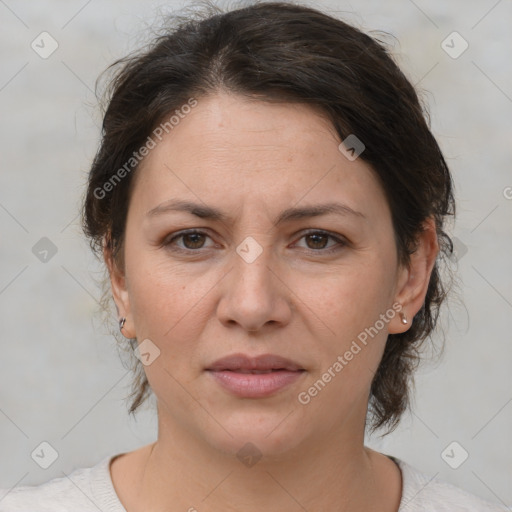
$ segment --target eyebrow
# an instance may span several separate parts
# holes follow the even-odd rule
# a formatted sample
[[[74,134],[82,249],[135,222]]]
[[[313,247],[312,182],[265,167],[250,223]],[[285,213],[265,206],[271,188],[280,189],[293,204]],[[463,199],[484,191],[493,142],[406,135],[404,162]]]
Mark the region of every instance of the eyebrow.
[[[328,214],[335,214],[343,216],[351,216],[366,219],[364,214],[355,210],[348,206],[340,203],[331,202],[317,205],[301,207],[295,207],[289,208],[281,212],[275,221],[275,225],[291,221],[320,216]],[[147,212],[145,215],[151,218],[171,212],[187,212],[200,218],[223,222],[230,221],[229,217],[220,210],[203,204],[180,200],[168,200]]]

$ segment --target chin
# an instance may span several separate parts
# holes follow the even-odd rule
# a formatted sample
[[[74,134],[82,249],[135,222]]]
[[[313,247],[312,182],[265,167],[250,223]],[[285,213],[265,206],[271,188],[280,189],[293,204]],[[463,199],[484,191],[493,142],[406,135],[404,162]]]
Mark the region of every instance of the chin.
[[[233,413],[228,420],[222,420],[222,415],[216,415],[224,429],[218,427],[213,432],[210,428],[207,435],[211,444],[219,450],[225,453],[242,459],[246,456],[256,458],[266,457],[271,458],[291,452],[298,448],[306,436],[297,423],[296,414],[290,414],[287,419],[288,412],[284,413],[281,407],[274,412],[244,413]],[[211,438],[213,433],[215,437]]]

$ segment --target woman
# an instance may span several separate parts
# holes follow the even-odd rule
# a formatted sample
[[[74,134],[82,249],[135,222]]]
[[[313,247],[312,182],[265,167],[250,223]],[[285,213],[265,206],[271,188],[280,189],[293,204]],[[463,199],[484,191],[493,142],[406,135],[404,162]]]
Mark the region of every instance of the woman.
[[[132,342],[138,362],[131,413],[153,392],[157,398],[158,440],[133,452],[112,455],[94,466],[39,486],[14,488],[0,503],[0,510],[206,511],[321,510],[361,512],[506,510],[455,487],[427,477],[403,461],[364,447],[364,427],[394,429],[406,407],[418,348],[434,329],[447,290],[440,278],[440,263],[453,249],[443,223],[455,211],[450,172],[426,122],[415,91],[380,43],[345,23],[308,8],[280,3],[267,3],[187,22],[156,40],[150,49],[127,59],[115,77],[103,125],[103,138],[91,170],[84,205],[84,228],[93,248],[104,258],[122,335]]]

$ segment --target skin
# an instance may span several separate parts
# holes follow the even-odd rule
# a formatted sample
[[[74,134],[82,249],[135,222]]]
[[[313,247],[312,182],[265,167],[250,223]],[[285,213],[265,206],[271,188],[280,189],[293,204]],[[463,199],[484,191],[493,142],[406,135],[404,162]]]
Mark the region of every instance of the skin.
[[[105,251],[114,297],[121,317],[127,317],[123,335],[153,342],[161,355],[144,368],[158,405],[158,441],[116,458],[110,467],[114,486],[127,512],[158,510],[236,511],[329,510],[397,512],[402,486],[400,470],[389,458],[364,446],[364,427],[371,381],[380,362],[388,334],[404,332],[423,304],[438,249],[434,223],[428,219],[408,269],[398,266],[389,206],[372,170],[361,158],[350,161],[337,149],[340,141],[327,119],[309,106],[252,101],[223,91],[198,99],[198,105],[149,153],[139,169],[130,203],[126,228],[124,268],[119,268]],[[299,380],[269,398],[239,399],[221,388],[204,369],[219,358],[237,352],[253,356],[271,352],[294,360],[306,370]],[[312,386],[361,333],[399,302],[410,323],[403,325],[398,314],[305,406],[298,402],[298,394]],[[222,222],[176,211],[148,217],[147,212],[174,197],[221,209],[230,218]],[[274,224],[281,210],[327,203],[340,202],[365,215],[324,215]],[[255,239],[264,251],[250,264],[235,251],[248,235]],[[248,441],[255,445],[263,457],[252,467],[244,466],[235,455]],[[169,247],[162,244],[181,230],[195,228],[207,235],[177,239]],[[305,230],[326,230],[346,244],[327,237],[310,238]]]

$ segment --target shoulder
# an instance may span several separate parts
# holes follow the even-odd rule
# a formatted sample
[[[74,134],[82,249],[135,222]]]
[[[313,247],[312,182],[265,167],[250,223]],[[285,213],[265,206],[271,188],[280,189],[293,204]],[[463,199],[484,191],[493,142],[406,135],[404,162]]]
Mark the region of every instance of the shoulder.
[[[108,456],[92,467],[75,469],[69,475],[65,475],[36,486],[17,486],[12,489],[0,489],[0,512],[68,512],[72,510],[78,512],[96,512],[100,510],[107,512],[125,512],[117,500],[110,476],[109,467],[110,461],[115,456]]]
[[[398,512],[510,512],[508,508],[503,505],[489,502],[458,487],[437,478],[429,476],[403,461],[395,458],[391,458],[400,466],[403,481],[402,488],[402,496]]]

